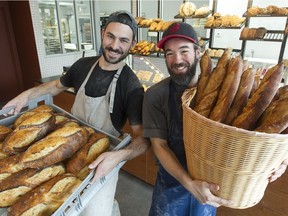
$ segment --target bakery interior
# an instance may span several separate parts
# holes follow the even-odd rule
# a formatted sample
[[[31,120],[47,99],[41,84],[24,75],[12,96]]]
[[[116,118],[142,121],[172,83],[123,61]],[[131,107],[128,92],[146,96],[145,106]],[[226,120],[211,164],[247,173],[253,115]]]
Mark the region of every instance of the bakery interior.
[[[23,91],[34,86],[61,77],[78,58],[97,55],[101,41],[100,31],[110,13],[117,10],[129,10],[137,19],[138,25],[137,44],[125,60],[135,72],[145,89],[155,84],[169,75],[165,63],[163,52],[156,49],[156,45],[162,35],[164,26],[174,21],[186,22],[192,25],[197,33],[203,54],[208,48],[210,56],[215,66],[226,48],[231,49],[234,56],[240,55],[249,63],[250,67],[255,68],[260,77],[271,67],[282,61],[287,65],[285,70],[281,85],[288,85],[288,47],[287,43],[288,29],[288,0],[236,0],[232,1],[220,0],[195,0],[191,1],[169,0],[136,0],[104,1],[98,0],[90,1],[56,0],[26,0],[24,1],[0,1],[1,15],[1,48],[0,52],[2,69],[1,68],[0,93],[0,108],[8,101]],[[148,152],[126,163],[121,167],[116,194],[122,216],[148,215],[152,193],[157,171],[156,161],[151,148]],[[269,184],[261,201],[253,207],[242,209],[220,207],[216,213],[220,216],[250,216],[254,215],[271,216],[288,215],[288,170],[276,181]],[[54,104],[69,113],[76,94],[72,88],[52,98]],[[271,5],[287,9],[285,14],[266,14],[249,15],[247,10],[255,5],[263,9]],[[202,7],[206,9],[202,14],[183,14],[179,7],[186,2],[193,2],[198,9]],[[234,19],[230,24],[224,25],[212,23],[210,18],[217,13],[223,20]],[[150,25],[157,19],[157,23],[162,22],[162,27]],[[128,124],[125,128],[125,132],[130,133]]]

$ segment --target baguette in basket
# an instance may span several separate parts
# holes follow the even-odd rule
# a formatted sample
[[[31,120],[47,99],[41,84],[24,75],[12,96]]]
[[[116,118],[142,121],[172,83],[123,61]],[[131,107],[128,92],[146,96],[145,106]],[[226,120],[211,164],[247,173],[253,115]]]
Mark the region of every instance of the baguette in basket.
[[[191,109],[189,106],[194,97],[195,89],[189,90],[184,93],[182,97],[183,103],[183,117],[184,141],[189,174],[194,178],[217,184],[221,187],[215,194],[224,199],[232,200],[233,204],[227,206],[233,208],[247,208],[256,205],[262,198],[268,183],[281,175],[275,174],[275,170],[279,169],[281,163],[287,166],[283,161],[287,160],[288,150],[288,135],[275,134],[287,129],[288,124],[287,105],[287,98],[278,95],[273,101],[279,104],[264,118],[261,124],[257,122],[264,110],[268,107],[277,91],[282,78],[283,68],[283,63],[279,63],[270,69],[265,75],[252,97],[247,101],[249,90],[245,93],[247,104],[241,100],[239,101],[240,96],[234,97],[233,104],[240,104],[244,107],[242,114],[238,111],[229,122],[233,122],[233,118],[237,117],[232,126],[223,124],[212,120]],[[258,123],[258,132],[261,128],[261,133],[254,131],[248,131],[254,129]],[[237,93],[244,90],[240,83]],[[251,89],[252,81],[245,84]],[[248,73],[243,73],[241,77],[244,80],[243,76]],[[271,128],[279,130],[271,130]],[[274,175],[273,179],[270,175]]]

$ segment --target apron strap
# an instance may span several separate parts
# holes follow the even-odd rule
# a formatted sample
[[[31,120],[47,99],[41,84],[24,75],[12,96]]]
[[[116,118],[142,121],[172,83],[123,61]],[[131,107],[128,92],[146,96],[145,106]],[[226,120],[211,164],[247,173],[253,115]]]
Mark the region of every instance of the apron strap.
[[[119,78],[121,73],[124,66],[124,64],[122,64],[122,65],[118,70],[116,74],[115,74],[113,79],[112,82],[112,87],[110,97],[109,109],[109,113],[113,113],[113,109],[115,96],[116,89],[118,78]]]

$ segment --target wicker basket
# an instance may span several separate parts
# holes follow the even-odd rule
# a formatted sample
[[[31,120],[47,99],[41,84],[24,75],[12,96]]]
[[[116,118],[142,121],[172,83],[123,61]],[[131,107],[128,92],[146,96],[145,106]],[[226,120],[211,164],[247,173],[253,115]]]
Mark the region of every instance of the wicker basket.
[[[204,180],[212,183],[219,184],[220,190],[215,194],[222,198],[232,200],[234,204],[226,207],[244,209],[256,205],[262,198],[268,183],[268,179],[271,174],[282,162],[288,155],[288,135],[270,134],[244,130],[213,121],[200,115],[189,107],[191,101],[196,93],[196,89],[190,89],[185,91],[182,97],[183,106],[184,142],[189,173],[192,178]]]

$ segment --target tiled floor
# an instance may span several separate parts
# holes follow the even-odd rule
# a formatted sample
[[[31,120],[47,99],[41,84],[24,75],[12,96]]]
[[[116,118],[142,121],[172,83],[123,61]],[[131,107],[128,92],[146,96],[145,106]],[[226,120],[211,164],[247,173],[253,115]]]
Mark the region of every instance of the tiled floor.
[[[115,196],[120,208],[121,216],[147,216],[149,212],[152,196],[153,187],[150,185],[126,172],[121,170],[119,174],[119,178],[118,182]]]

